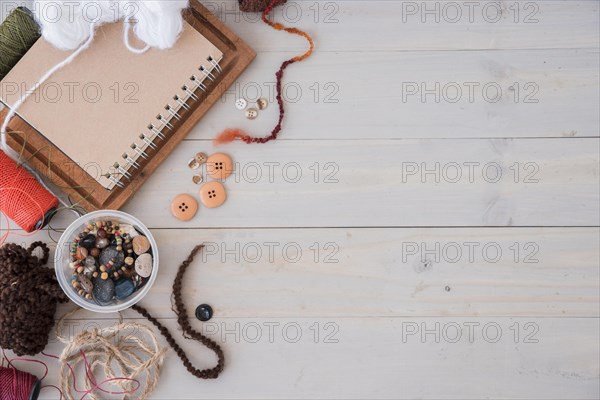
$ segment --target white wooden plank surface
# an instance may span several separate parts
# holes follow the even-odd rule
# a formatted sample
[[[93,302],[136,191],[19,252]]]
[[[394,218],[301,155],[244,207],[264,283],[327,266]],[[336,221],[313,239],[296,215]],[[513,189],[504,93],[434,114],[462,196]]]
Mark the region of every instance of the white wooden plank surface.
[[[169,306],[170,288],[178,264],[196,243],[206,242],[207,254],[189,271],[184,290],[188,308],[207,301],[217,310],[213,321],[193,324],[223,344],[228,358],[225,373],[216,381],[200,382],[186,373],[173,353],[168,356],[154,399],[334,398],[477,399],[481,398],[556,399],[595,399],[600,397],[600,260],[599,35],[599,1],[475,1],[471,22],[467,3],[446,1],[293,1],[276,12],[276,19],[307,30],[316,38],[317,50],[313,58],[288,70],[288,103],[284,132],[278,142],[262,146],[231,145],[222,148],[239,164],[235,175],[226,182],[229,198],[223,208],[201,211],[189,224],[178,223],[168,213],[169,200],[180,192],[197,192],[185,163],[197,151],[213,152],[210,140],[226,126],[240,126],[258,134],[269,132],[277,111],[273,105],[250,123],[232,105],[237,96],[270,98],[274,71],[281,61],[306,48],[303,40],[274,32],[252,17],[240,15],[233,0],[203,2],[258,51],[258,59],[124,209],[148,223],[159,242],[162,262],[157,283],[143,303],[174,332],[178,331]],[[466,91],[456,104],[451,102],[453,82],[463,89],[469,84],[501,86],[504,95],[497,103],[484,98],[479,90],[471,102]],[[406,93],[413,82],[430,89],[440,82],[440,101]],[[80,328],[113,323],[109,317],[85,313],[72,322]],[[196,362],[207,367],[213,359],[192,342],[180,340]],[[25,238],[12,236],[10,240],[25,244],[35,240],[52,241],[47,231]],[[52,223],[60,231],[74,218],[63,212]],[[48,351],[57,355],[62,347],[52,339]],[[48,384],[57,382],[56,365],[52,364]],[[455,23],[451,21],[457,4],[463,15]],[[422,172],[439,166],[440,178]],[[21,363],[20,368],[39,374],[34,365]],[[41,397],[57,399],[56,393],[48,389]],[[498,21],[492,22],[496,7],[503,9]],[[424,6],[441,11],[423,16]],[[495,182],[496,165],[501,166],[502,178]],[[453,183],[458,164],[463,178]],[[454,342],[456,325],[462,337]],[[72,306],[59,306],[59,315]],[[494,341],[497,326],[503,334]],[[0,219],[0,235],[7,223]],[[298,169],[303,176],[294,183]]]
[[[600,254],[600,228],[479,228],[411,229],[397,228],[337,229],[152,229],[160,249],[161,267],[152,294],[142,302],[158,316],[166,318],[172,315],[170,302],[171,288],[178,267],[195,244],[204,243],[207,248],[187,273],[184,292],[190,301],[212,303],[220,317],[235,318],[259,317],[266,318],[297,317],[458,316],[536,316],[600,317],[598,289]],[[26,238],[23,244],[28,245],[35,238]]]
[[[438,52],[422,51],[357,53],[353,52],[318,52],[301,66],[296,64],[287,70],[283,96],[288,99],[286,119],[281,139],[338,139],[504,137],[598,137],[599,121],[590,117],[600,108],[598,97],[600,68],[597,49],[571,49]],[[254,101],[262,96],[275,103],[275,68],[284,60],[294,55],[289,52],[262,53],[239,81],[234,84],[216,107],[218,111],[210,113],[189,138],[211,139],[225,127],[236,126],[244,127],[258,135],[266,136],[273,127],[278,108],[271,107],[256,120],[248,122],[242,113],[232,111],[235,99],[241,97]]]
[[[208,325],[194,324],[224,344],[228,360],[227,368],[218,380],[201,382],[184,371],[172,351],[168,354],[154,398],[167,400],[180,399],[295,399],[299,398],[392,399],[432,398],[439,399],[522,398],[539,398],[542,392],[545,399],[592,398],[597,391],[598,366],[590,355],[599,351],[597,337],[599,333],[597,320],[585,318],[298,318],[276,319],[266,318],[228,319],[216,318]],[[210,367],[213,360],[212,354],[198,349],[192,341],[177,338],[198,366]],[[89,329],[114,323],[110,321],[72,321],[69,326],[77,332],[84,327]],[[432,331],[421,340],[421,331],[411,335],[415,326]],[[47,350],[52,354],[58,354],[62,347],[52,343]],[[176,332],[176,321],[162,320],[172,332]],[[47,389],[41,398],[55,398],[55,391]],[[37,367],[21,363],[19,367],[34,372]],[[435,337],[436,324],[439,324],[439,344]],[[464,329],[457,340],[456,326]],[[47,383],[55,383],[57,378],[50,376]],[[473,330],[469,337],[469,325]]]
[[[288,4],[274,11],[275,19],[311,32],[315,39],[319,52],[423,51],[430,50],[584,48],[597,48],[599,39],[599,29],[597,21],[598,1],[557,0],[539,1],[478,1],[474,2],[452,1],[399,1],[393,0],[383,1],[373,0],[367,1],[345,0],[334,1],[288,0]],[[305,48],[302,39],[293,40],[282,34],[273,34],[270,29],[258,22],[259,15],[242,15],[238,13],[235,0],[202,1],[238,34],[243,37],[259,51],[300,51]]]
[[[239,165],[239,183],[234,176],[225,183],[230,197],[225,205],[217,210],[200,210],[193,224],[202,227],[302,227],[361,226],[597,226],[599,215],[598,160],[600,148],[597,138],[583,139],[464,140],[334,141],[288,141],[259,147],[240,144],[227,147],[227,151]],[[198,151],[211,150],[210,143],[187,142],[175,151],[124,209],[137,215],[153,227],[184,227],[190,225],[177,222],[167,213],[171,198],[179,192],[195,193],[198,189],[191,181],[192,173],[185,162]],[[426,170],[434,170],[439,165],[439,183],[435,174],[427,174]],[[515,169],[521,170],[516,180],[514,173]],[[458,173],[462,174],[459,181],[454,184]],[[469,165],[473,166],[470,179]]]

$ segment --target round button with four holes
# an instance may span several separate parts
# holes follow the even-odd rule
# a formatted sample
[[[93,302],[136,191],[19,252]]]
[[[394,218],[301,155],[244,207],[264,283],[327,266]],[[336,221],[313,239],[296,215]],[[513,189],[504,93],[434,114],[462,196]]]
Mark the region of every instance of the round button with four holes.
[[[224,179],[231,175],[233,171],[233,163],[231,159],[228,155],[221,153],[216,153],[209,156],[207,160],[206,173],[211,177],[215,179]]]
[[[220,182],[216,181],[212,181],[203,185],[200,189],[199,193],[202,204],[208,208],[214,208],[218,207],[224,203],[226,199],[226,194],[224,186]]]
[[[241,98],[240,98],[236,100],[235,105],[238,110],[242,110],[246,109],[247,105],[247,101],[245,99]]]
[[[188,221],[192,219],[196,213],[198,209],[198,204],[196,200],[191,195],[187,194],[180,194],[174,198],[171,204],[171,211],[174,216],[178,219],[182,221]]]

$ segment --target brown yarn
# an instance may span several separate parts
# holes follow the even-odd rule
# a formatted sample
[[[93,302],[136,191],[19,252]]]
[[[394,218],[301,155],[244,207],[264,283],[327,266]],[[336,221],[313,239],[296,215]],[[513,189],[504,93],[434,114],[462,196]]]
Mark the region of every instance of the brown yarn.
[[[239,6],[240,11],[245,12],[263,12],[268,7],[272,0],[238,0]],[[276,6],[281,5],[287,2],[287,0],[280,0],[274,4]]]
[[[178,316],[177,321],[184,333],[184,337],[193,339],[200,342],[215,353],[218,358],[217,364],[214,368],[199,370],[193,366],[183,349],[178,345],[168,329],[155,318],[143,307],[137,304],[131,307],[147,319],[156,326],[179,357],[190,374],[201,379],[213,379],[217,378],[224,368],[224,354],[220,346],[214,341],[193,329],[190,324],[187,312],[181,296],[183,276],[196,255],[204,246],[200,245],[195,247],[187,258],[180,266],[173,285],[173,294],[175,305],[174,311]]]
[[[5,244],[0,250],[0,347],[11,350],[18,355],[34,355],[42,351],[47,344],[50,331],[54,325],[54,317],[57,303],[63,303],[69,300],[58,284],[53,269],[41,267],[48,262],[49,250],[46,244],[41,242],[35,242],[27,249],[13,243]],[[41,259],[32,255],[33,251],[39,247],[43,250],[43,255]]]
[[[277,138],[282,129],[282,124],[285,113],[285,109],[282,92],[282,81],[284,72],[288,66],[294,63],[302,61],[309,57],[314,52],[314,41],[307,33],[297,28],[287,27],[280,23],[276,23],[269,20],[269,16],[275,7],[286,2],[281,0],[240,0],[240,10],[245,11],[262,11],[261,19],[265,23],[277,31],[284,31],[296,35],[304,37],[309,44],[309,48],[304,54],[296,56],[283,62],[276,74],[276,97],[279,108],[279,117],[276,125],[272,130],[269,136],[261,137],[253,137],[242,130],[237,128],[224,129],[212,142],[216,145],[227,143],[237,139],[241,140],[248,144],[257,143],[266,143]]]

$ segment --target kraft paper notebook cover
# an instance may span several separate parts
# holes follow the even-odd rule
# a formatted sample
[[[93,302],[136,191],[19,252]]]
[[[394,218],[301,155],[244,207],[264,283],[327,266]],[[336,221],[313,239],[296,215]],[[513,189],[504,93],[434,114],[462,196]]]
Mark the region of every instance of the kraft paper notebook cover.
[[[181,106],[174,98],[187,99],[190,95],[181,87],[196,89],[194,81],[206,85],[210,75],[216,74],[215,65],[208,60],[221,61],[223,53],[186,22],[179,40],[173,48],[166,50],[152,49],[141,55],[129,51],[123,43],[123,23],[114,23],[99,27],[92,46],[71,63],[57,72],[46,82],[37,88],[18,111],[19,115],[106,188],[111,189],[129,172],[124,167],[134,165],[122,158],[123,153],[129,155],[132,160],[142,156],[131,148],[132,143],[143,152],[160,140],[158,130],[163,130],[163,126],[178,110]],[[39,40],[4,79],[4,100],[11,105],[22,95],[22,87],[31,88],[48,69],[65,58],[68,52],[58,50],[44,40]],[[15,95],[7,95],[10,83],[19,83]],[[139,138],[143,134],[146,140]]]
[[[58,186],[81,186],[77,193],[87,208],[118,208],[124,203],[139,186],[235,79],[254,57],[254,52],[228,30],[198,3],[185,13],[184,29],[174,48],[166,50],[152,49],[141,55],[128,51],[123,44],[122,23],[101,26],[91,47],[36,89],[17,112],[23,120],[11,124],[12,133],[9,142],[13,148],[26,147],[24,153],[36,157],[44,166],[48,163],[61,170],[59,161],[67,159],[78,165],[80,172],[59,178]],[[41,38],[3,80],[0,94],[3,102],[12,105],[26,88],[30,88],[46,70],[69,54],[54,48]],[[53,148],[51,155],[38,153],[40,142]],[[54,181],[54,174],[37,167]]]

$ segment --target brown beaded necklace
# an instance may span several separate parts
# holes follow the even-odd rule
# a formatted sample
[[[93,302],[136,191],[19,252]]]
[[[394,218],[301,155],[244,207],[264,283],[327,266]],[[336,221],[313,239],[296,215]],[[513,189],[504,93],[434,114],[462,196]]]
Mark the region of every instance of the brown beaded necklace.
[[[144,308],[140,305],[134,305],[132,308],[151,322],[155,326],[156,326],[180,359],[190,374],[201,379],[213,379],[217,378],[224,368],[224,354],[221,348],[217,343],[191,327],[185,306],[181,296],[183,276],[196,255],[205,246],[201,245],[197,245],[192,251],[185,261],[181,264],[173,284],[174,311],[177,315],[177,320],[179,325],[187,337],[200,342],[215,353],[218,359],[217,365],[212,368],[200,370],[195,368],[182,348],[177,343],[167,328],[163,325]]]

